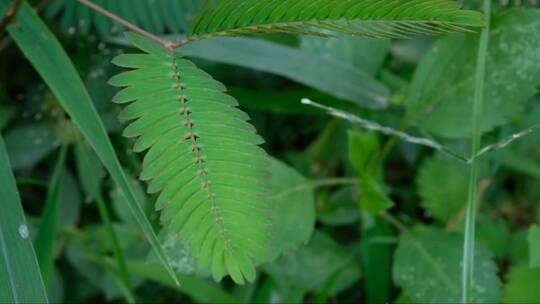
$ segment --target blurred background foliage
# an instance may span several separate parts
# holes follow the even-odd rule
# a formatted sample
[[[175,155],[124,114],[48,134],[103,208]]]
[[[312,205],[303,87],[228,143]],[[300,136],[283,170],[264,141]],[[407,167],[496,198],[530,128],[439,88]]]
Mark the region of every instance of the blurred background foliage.
[[[464,155],[469,151],[470,121],[477,36],[473,34],[389,41],[343,36],[331,38],[284,36],[279,35],[215,39],[193,43],[180,50],[228,87],[266,141],[264,148],[276,159],[271,166],[274,176],[270,182],[280,217],[290,230],[279,231],[281,237],[310,240],[298,249],[293,248],[272,263],[263,266],[255,284],[237,287],[228,279],[219,284],[208,279],[208,273],[198,271],[187,247],[174,239],[161,238],[183,285],[177,288],[157,260],[128,209],[122,192],[115,186],[88,145],[34,70],[5,33],[0,43],[0,125],[39,257],[39,232],[52,222],[58,232],[53,244],[51,263],[45,279],[51,302],[122,302],[132,294],[139,302],[166,303],[296,303],[421,302],[459,299],[462,225],[467,194],[467,166],[443,154],[364,130],[299,102],[305,97],[391,127],[434,138]],[[482,158],[479,214],[475,298],[489,302],[540,302],[535,286],[540,285],[540,238],[537,225],[540,220],[540,132]],[[486,144],[497,141],[539,122],[540,46],[540,10],[496,6],[488,64],[487,97],[483,118]],[[146,195],[144,185],[136,179],[141,167],[141,156],[133,154],[130,141],[122,137],[118,106],[110,102],[115,90],[106,81],[119,70],[109,63],[116,54],[131,51],[120,33],[124,30],[72,0],[30,1],[61,41],[87,87],[149,219],[159,231],[159,217],[153,209],[153,196]],[[167,1],[134,0],[130,2],[101,0],[95,2],[156,34],[182,35],[198,6],[197,0]],[[120,281],[107,217],[125,256],[132,287],[127,287]],[[385,216],[373,216],[369,211],[389,208]],[[466,4],[477,9],[477,0]],[[46,210],[49,205],[56,206],[56,212]]]

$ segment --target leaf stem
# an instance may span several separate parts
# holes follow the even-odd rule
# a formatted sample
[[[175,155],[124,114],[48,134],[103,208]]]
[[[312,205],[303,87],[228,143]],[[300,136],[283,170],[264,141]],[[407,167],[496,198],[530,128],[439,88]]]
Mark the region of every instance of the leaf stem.
[[[16,16],[19,9],[22,3],[22,0],[15,0],[7,11],[4,17],[0,22],[0,32],[2,32]]]
[[[147,38],[162,45],[165,49],[171,50],[181,45],[180,43],[168,41],[145,30],[128,21],[96,4],[89,0],[77,0],[82,4],[87,6],[93,10],[109,18],[115,22],[122,25],[131,30],[138,33]]]
[[[478,173],[478,165],[479,159],[475,157],[480,150],[482,135],[482,130],[481,117],[484,99],[484,93],[486,66],[486,61],[488,49],[490,28],[491,4],[491,0],[484,0],[483,8],[485,19],[485,25],[481,33],[479,43],[475,81],[475,90],[473,103],[472,132],[472,156],[470,164],[470,174],[468,200],[466,211],[463,250],[462,287],[462,303],[470,303],[472,300],[472,296],[474,276],[475,230],[477,198]]]
[[[121,284],[121,288],[128,303],[135,303],[135,298],[132,292],[130,275],[125,258],[112,222],[111,217],[99,188],[99,185],[91,168],[91,165],[86,153],[81,153],[83,166],[86,172],[91,175],[90,182],[91,180],[91,187],[96,199],[97,207],[103,222],[109,234],[114,255],[118,265],[119,273],[119,277]],[[79,149],[83,150],[84,141],[79,141],[77,144]]]

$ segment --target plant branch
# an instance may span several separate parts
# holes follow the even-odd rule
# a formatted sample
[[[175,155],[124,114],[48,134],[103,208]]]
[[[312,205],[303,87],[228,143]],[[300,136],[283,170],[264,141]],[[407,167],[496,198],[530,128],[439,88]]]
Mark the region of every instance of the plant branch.
[[[475,81],[475,89],[473,105],[472,127],[473,131],[472,138],[472,158],[470,162],[470,175],[468,201],[466,211],[463,249],[462,288],[462,303],[470,303],[472,300],[472,296],[474,277],[475,230],[476,214],[478,195],[477,189],[478,183],[478,163],[479,159],[475,156],[480,152],[482,135],[481,124],[482,111],[484,99],[484,91],[486,67],[486,59],[488,50],[490,27],[491,5],[491,0],[484,0],[483,10],[486,22],[481,34],[479,42]]]
[[[172,42],[166,40],[162,38],[144,30],[141,28],[118,16],[98,5],[89,0],[77,0],[82,4],[87,6],[93,10],[109,18],[115,22],[126,27],[131,30],[138,33],[147,38],[162,45],[162,46],[170,51],[176,47],[178,47],[181,45],[180,43]]]
[[[0,22],[0,32],[2,32],[9,24],[15,17],[22,3],[22,0],[14,0],[14,1],[11,6],[7,11],[4,17]]]

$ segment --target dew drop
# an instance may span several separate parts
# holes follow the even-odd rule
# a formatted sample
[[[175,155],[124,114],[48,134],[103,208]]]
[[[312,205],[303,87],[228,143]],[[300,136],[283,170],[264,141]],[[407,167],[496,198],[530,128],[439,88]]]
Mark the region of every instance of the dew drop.
[[[21,224],[18,229],[19,234],[23,239],[27,239],[29,235],[29,233],[28,228],[26,224]]]

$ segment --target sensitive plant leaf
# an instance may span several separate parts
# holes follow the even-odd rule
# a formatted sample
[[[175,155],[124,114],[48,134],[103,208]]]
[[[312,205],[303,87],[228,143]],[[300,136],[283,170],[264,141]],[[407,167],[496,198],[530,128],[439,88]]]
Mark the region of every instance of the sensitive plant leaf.
[[[421,129],[437,135],[455,138],[470,137],[472,124],[470,112],[474,93],[474,72],[478,42],[478,35],[456,35],[443,38],[437,41],[423,58],[415,73],[408,100],[408,119],[416,122]],[[485,96],[486,104],[483,109],[482,120],[482,130],[487,131],[504,123],[511,117],[520,111],[524,102],[534,95],[540,82],[540,53],[536,50],[540,48],[540,35],[537,35],[540,21],[540,10],[534,9],[525,10],[517,8],[494,18],[487,58]]]
[[[122,189],[128,200],[129,206],[152,246],[173,278],[174,274],[170,267],[151,225],[141,209],[132,193],[130,186],[112,146],[105,129],[83,84],[74,67],[59,42],[28,4],[23,2],[17,16],[17,24],[7,27],[11,36],[44,80],[63,107],[94,149],[114,180]],[[0,0],[0,9],[6,7],[10,1],[6,0]]]
[[[462,244],[462,235],[449,233],[433,229],[420,227],[411,233],[404,233],[400,238],[398,247],[395,253],[393,271],[395,284],[401,287],[410,298],[417,303],[457,303],[461,301]],[[493,262],[491,253],[481,244],[477,244],[475,254],[475,279],[473,283],[472,302],[487,303],[499,303],[502,293],[502,286],[497,274],[497,265]]]
[[[536,268],[540,268],[540,226],[538,225],[534,225],[529,228],[528,239],[529,245],[529,249],[530,267]]]
[[[67,152],[67,147],[63,146],[60,150],[60,153],[54,168],[48,189],[47,196],[45,203],[45,207],[34,243],[36,254],[43,278],[46,286],[50,286],[51,273],[53,266],[53,255],[54,245],[58,228],[60,202],[63,182],[63,176],[65,165],[65,160]]]
[[[42,160],[58,146],[55,125],[49,121],[43,121],[41,122],[25,124],[11,129],[5,136],[6,145],[13,169],[22,169],[32,167],[38,162]]]
[[[161,219],[168,234],[172,234],[189,243],[202,269],[210,264],[215,281],[220,280],[227,272],[237,284],[255,280],[255,266],[269,258],[271,239],[271,227],[266,180],[269,176],[267,154],[258,145],[264,142],[247,121],[249,116],[238,109],[236,100],[225,93],[225,87],[188,60],[137,34],[129,33],[127,39],[146,54],[127,54],[116,57],[113,61],[116,65],[133,69],[113,77],[110,81],[112,85],[126,87],[115,95],[113,102],[127,105],[120,115],[120,120],[131,121],[124,131],[123,136],[137,138],[134,147],[135,152],[147,151],[143,163],[143,168],[140,178],[149,182],[147,193],[160,193],[156,203],[156,209],[161,211]]]
[[[461,170],[460,164],[436,158],[432,158],[424,162],[420,169],[417,179],[418,192],[422,200],[422,205],[435,219],[445,222],[462,209],[466,202],[468,185],[466,171]]]
[[[314,2],[309,0],[224,0],[207,2],[193,23],[189,35],[190,40],[196,40],[214,36],[227,36],[260,33],[280,33],[326,35],[323,30],[330,30],[335,32],[379,38],[398,38],[426,34],[430,35],[458,31],[467,31],[482,25],[482,15],[477,12],[461,10],[461,4],[457,2],[444,0],[425,1],[391,0],[370,0],[358,1],[322,0]]]
[[[349,157],[359,176],[359,182],[361,193],[359,199],[361,207],[368,212],[372,214],[377,214],[394,206],[394,204],[387,194],[383,184],[373,175],[379,173],[380,168],[372,168],[374,163],[380,152],[379,142],[376,136],[372,133],[363,133],[356,131],[349,131]]]
[[[0,302],[5,303],[47,303],[47,298],[45,289],[37,260],[29,233],[14,177],[12,173],[3,139],[0,135],[0,186],[0,201],[2,212],[0,212]]]
[[[272,201],[272,222],[274,230],[273,235],[274,243],[273,247],[274,255],[276,256],[283,252],[290,252],[307,243],[311,237],[315,224],[315,201],[313,188],[309,180],[288,166],[277,159],[271,158],[270,170],[271,176],[268,184],[271,190],[270,200]]]
[[[540,268],[532,269],[524,265],[520,266],[515,266],[510,269],[507,279],[507,283],[504,290],[503,303],[540,303],[540,294],[538,291],[538,286],[540,286]]]
[[[388,104],[390,93],[387,87],[368,73],[339,61],[329,59],[317,54],[259,39],[243,37],[219,38],[200,41],[186,45],[181,48],[182,53],[188,56],[236,65],[282,76],[311,87],[331,95],[359,105],[377,109],[385,108]]]

